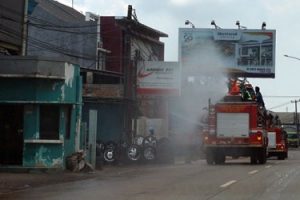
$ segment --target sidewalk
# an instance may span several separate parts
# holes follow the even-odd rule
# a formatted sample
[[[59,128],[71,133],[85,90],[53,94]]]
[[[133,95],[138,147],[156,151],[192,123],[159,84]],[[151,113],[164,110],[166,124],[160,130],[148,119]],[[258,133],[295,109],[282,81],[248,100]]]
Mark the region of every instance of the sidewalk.
[[[137,170],[141,170],[146,165],[125,165],[119,166],[107,165],[100,170],[96,170],[92,172],[73,172],[67,171],[53,172],[31,171],[30,173],[10,172],[12,173],[6,172],[0,172],[0,195],[14,192],[42,186],[60,183],[76,181],[85,180],[95,178],[102,176],[106,177],[111,176],[118,176],[129,173],[133,173]]]
[[[16,191],[18,191],[40,186],[53,184],[58,183],[67,182],[92,178],[96,176],[96,173],[93,174],[89,173],[74,173],[68,172],[64,171],[66,172],[56,172],[50,173],[42,172],[20,173],[11,173],[1,172],[0,175],[0,196],[1,194],[10,193]]]

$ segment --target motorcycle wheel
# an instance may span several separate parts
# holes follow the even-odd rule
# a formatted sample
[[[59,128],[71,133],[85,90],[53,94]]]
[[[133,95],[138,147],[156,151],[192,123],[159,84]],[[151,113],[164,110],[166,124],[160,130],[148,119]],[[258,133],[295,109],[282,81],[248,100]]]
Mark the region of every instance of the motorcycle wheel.
[[[141,155],[140,147],[138,145],[132,144],[134,145],[130,145],[127,150],[127,156],[129,160],[134,161],[138,161],[140,159]]]
[[[144,138],[143,142],[143,146],[147,146],[156,147],[157,141],[155,137],[153,136],[148,136]]]
[[[134,144],[139,145],[137,146],[142,146],[144,141],[144,137],[140,135],[137,135],[134,139]]]
[[[148,161],[152,161],[156,159],[156,151],[154,147],[148,146],[149,147],[145,147],[143,151],[143,158]]]
[[[112,148],[107,148],[109,149],[105,149],[103,156],[105,161],[110,163],[115,161],[115,150]]]

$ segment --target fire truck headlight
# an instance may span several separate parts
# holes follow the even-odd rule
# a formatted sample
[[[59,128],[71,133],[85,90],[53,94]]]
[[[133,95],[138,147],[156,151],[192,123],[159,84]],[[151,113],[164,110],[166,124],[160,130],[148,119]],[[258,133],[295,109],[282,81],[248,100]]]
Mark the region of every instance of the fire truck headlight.
[[[261,136],[257,136],[257,140],[260,141],[262,140],[262,137]]]

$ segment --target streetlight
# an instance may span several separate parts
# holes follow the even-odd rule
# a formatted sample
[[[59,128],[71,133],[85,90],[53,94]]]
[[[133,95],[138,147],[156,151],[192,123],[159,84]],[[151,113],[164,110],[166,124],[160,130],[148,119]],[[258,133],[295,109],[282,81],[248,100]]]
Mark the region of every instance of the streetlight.
[[[300,60],[300,58],[292,56],[287,55],[283,55],[286,57],[298,60]]]
[[[196,27],[194,25],[191,21],[187,20],[186,20],[185,23],[185,25],[191,25],[193,29],[194,28]]]
[[[211,22],[211,26],[212,24],[215,28],[216,29],[221,29],[215,22],[213,19]]]
[[[236,24],[238,26],[238,30],[239,29],[243,28],[241,29],[247,29],[247,27],[243,26],[240,25],[240,21],[238,20],[237,19]]]
[[[266,22],[262,22],[261,30],[262,28],[262,30],[266,30]]]

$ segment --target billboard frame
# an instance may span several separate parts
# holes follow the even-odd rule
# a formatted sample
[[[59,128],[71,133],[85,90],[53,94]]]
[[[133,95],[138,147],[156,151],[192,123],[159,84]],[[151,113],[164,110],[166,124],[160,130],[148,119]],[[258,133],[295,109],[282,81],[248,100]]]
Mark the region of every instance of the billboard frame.
[[[203,58],[207,57],[203,52],[203,49],[207,46],[211,44],[217,53],[215,54],[220,54],[219,62],[224,61],[221,59],[227,60],[228,63],[224,63],[223,70],[224,73],[234,77],[271,78],[275,78],[276,30],[246,29],[219,29],[197,28],[179,28],[179,35],[178,39],[179,43],[179,52],[178,50],[179,61],[183,70],[187,69],[189,66],[210,68],[209,64],[202,63],[201,57]],[[191,61],[192,56],[197,57],[196,61]],[[232,57],[226,56],[226,53]]]

